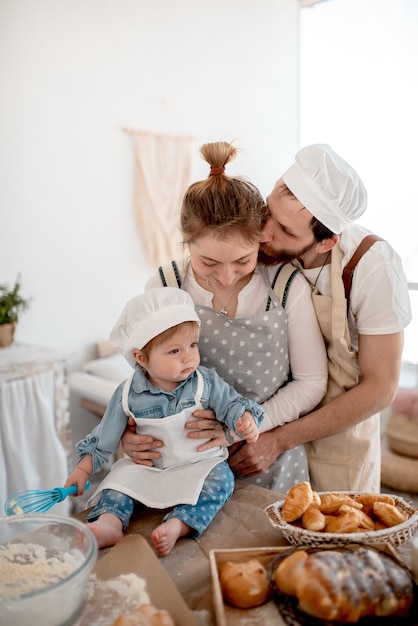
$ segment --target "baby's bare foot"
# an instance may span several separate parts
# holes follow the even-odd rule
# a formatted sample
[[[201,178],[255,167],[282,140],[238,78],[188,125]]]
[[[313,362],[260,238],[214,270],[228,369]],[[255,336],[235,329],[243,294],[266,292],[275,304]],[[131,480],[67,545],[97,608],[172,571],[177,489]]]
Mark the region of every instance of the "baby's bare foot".
[[[155,551],[161,556],[167,556],[170,552],[179,538],[188,534],[191,528],[181,520],[177,518],[170,518],[155,528],[151,535],[152,540]]]
[[[96,539],[99,548],[109,547],[115,544],[123,538],[123,528],[122,521],[114,515],[109,513],[105,513],[99,517],[96,521],[88,523],[88,527],[93,533]]]

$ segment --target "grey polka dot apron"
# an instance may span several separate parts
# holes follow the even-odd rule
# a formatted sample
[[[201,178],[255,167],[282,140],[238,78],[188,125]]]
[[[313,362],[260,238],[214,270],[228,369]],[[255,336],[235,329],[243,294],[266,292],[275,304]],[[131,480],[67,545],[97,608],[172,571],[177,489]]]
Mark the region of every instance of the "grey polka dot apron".
[[[261,404],[275,394],[278,389],[288,382],[290,370],[288,351],[286,314],[270,286],[266,280],[270,298],[276,307],[246,318],[229,318],[211,308],[200,306],[195,307],[201,320],[201,337],[199,343],[202,365],[213,369],[240,393]],[[304,446],[299,446],[282,454],[268,470],[254,477],[246,478],[248,482],[283,493],[298,482],[309,479],[308,465]]]
[[[228,457],[228,450],[220,447],[203,452],[196,452],[197,440],[190,439],[184,426],[195,410],[203,408],[200,401],[203,389],[203,377],[197,370],[198,384],[195,396],[195,404],[179,413],[159,419],[137,418],[130,412],[128,405],[128,395],[132,376],[125,382],[122,398],[122,404],[126,414],[132,416],[141,432],[164,441],[165,445],[160,451],[162,455],[160,467],[150,467],[137,464],[129,458],[123,458],[116,462],[93,496],[92,501],[103,489],[112,489],[126,494],[149,507],[158,509],[170,507],[179,504],[195,504],[199,497],[205,479],[213,467]]]

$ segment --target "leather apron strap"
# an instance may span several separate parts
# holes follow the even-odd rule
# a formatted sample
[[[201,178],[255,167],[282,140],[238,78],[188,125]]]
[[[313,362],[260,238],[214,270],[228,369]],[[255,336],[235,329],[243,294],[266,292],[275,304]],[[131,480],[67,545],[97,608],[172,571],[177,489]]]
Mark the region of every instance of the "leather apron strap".
[[[349,300],[353,275],[354,270],[357,264],[360,259],[364,254],[375,242],[384,240],[382,238],[374,234],[370,234],[363,239],[359,245],[351,258],[345,267],[344,267],[342,276],[344,285],[345,295],[347,302],[347,310],[349,305]]]

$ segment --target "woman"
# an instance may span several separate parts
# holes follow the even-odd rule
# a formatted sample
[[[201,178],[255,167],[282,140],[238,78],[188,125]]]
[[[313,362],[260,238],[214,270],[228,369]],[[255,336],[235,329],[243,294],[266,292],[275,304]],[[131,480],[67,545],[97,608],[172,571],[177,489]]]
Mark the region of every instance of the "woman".
[[[310,287],[300,273],[291,268],[290,279],[282,281],[289,266],[264,267],[257,264],[260,237],[268,212],[260,192],[249,181],[225,175],[225,166],[236,157],[236,148],[225,141],[202,145],[201,154],[211,167],[208,179],[191,185],[184,196],[181,214],[181,231],[188,251],[184,259],[158,271],[147,283],[146,289],[167,284],[180,286],[190,294],[202,321],[200,343],[203,365],[215,368],[226,381],[240,392],[263,405],[265,416],[261,432],[294,420],[316,407],[325,393],[327,381],[327,365],[325,348],[312,303]],[[251,482],[284,493],[295,483],[309,479],[305,449],[301,446],[283,454],[262,473],[251,478]],[[158,448],[163,442],[126,432],[123,438],[125,452],[139,463],[152,464],[152,459],[159,458]],[[194,429],[208,430],[208,439],[217,436],[218,443],[220,425],[214,420],[205,421],[201,419],[189,423],[190,437],[202,437]],[[285,285],[278,298],[273,288],[276,276]],[[237,440],[231,432],[225,430],[225,437],[229,444]],[[196,449],[202,450],[212,446],[210,440]],[[207,417],[207,412],[195,412],[195,417]],[[252,444],[240,442],[239,446]]]

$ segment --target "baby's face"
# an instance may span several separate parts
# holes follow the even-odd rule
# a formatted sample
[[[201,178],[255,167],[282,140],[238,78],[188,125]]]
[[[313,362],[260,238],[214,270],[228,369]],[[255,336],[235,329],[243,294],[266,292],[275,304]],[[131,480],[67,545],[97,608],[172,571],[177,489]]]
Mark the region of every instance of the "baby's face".
[[[171,338],[157,345],[152,347],[148,361],[144,367],[147,373],[149,380],[155,385],[161,387],[166,388],[167,384],[178,383],[188,378],[196,369],[199,365],[200,361],[200,356],[198,346],[198,332],[195,328],[187,326],[181,326]]]

